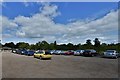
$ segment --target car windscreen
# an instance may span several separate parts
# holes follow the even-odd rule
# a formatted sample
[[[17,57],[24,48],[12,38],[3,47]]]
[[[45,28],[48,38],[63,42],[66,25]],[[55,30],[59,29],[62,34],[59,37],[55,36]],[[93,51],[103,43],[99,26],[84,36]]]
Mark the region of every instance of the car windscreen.
[[[47,51],[47,52],[44,53],[46,54],[51,54],[51,53]]]
[[[44,52],[43,51],[39,51],[39,52],[36,53],[38,54],[43,54]]]
[[[92,52],[90,50],[86,50],[83,52]]]
[[[35,51],[27,51],[33,53]]]
[[[114,51],[110,50],[112,51],[108,50],[110,51],[105,51],[109,53],[114,53]]]
[[[83,50],[76,50],[76,52],[83,52]]]

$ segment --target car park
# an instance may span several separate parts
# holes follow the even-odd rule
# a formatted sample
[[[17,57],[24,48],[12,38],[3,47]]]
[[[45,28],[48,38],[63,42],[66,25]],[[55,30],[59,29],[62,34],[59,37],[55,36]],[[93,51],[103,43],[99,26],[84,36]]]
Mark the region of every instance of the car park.
[[[108,50],[103,53],[103,57],[116,58],[120,57],[119,56],[119,52],[118,54],[116,50]]]
[[[34,53],[34,58],[45,59],[51,59],[52,57],[51,53],[47,51],[46,52],[43,50],[41,51],[40,51],[36,53]]]
[[[79,55],[83,55],[84,50],[77,50],[75,51],[74,52],[75,57],[76,56]]]
[[[99,54],[95,51],[97,50],[89,49],[87,51],[86,49],[83,53],[83,56],[93,56],[91,57],[96,56]]]

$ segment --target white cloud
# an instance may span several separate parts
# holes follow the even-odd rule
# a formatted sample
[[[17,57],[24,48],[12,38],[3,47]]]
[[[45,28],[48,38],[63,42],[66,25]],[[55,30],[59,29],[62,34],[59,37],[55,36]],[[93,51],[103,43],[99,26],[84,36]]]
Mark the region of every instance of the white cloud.
[[[18,26],[18,24],[14,23],[13,20],[9,20],[8,18],[4,16],[0,16],[0,22],[3,24],[0,24],[1,28],[0,29],[0,33],[2,34],[2,38],[8,38],[14,36],[16,35],[14,35]]]
[[[18,25],[11,20],[10,21],[7,17],[1,16],[0,17],[2,17],[2,22],[1,20],[2,24],[2,28],[5,29],[16,28]]]
[[[50,3],[43,3],[42,2],[43,6],[44,7],[40,8],[41,14],[46,15],[44,16],[55,17],[61,14],[59,13],[61,12],[57,12],[58,8],[59,7],[55,5],[51,5]]]
[[[41,13],[34,14],[32,17],[28,17],[20,16],[16,17],[14,20],[10,20],[5,17],[3,17],[3,30],[7,29],[15,29],[17,30],[13,33],[20,37],[36,38],[36,40],[45,40],[51,42],[55,41],[55,40],[60,43],[66,43],[71,42],[76,44],[81,42],[83,43],[86,39],[90,39],[92,40],[97,37],[101,39],[104,42],[111,42],[117,40],[118,24],[118,11],[112,11],[103,17],[99,19],[90,21],[82,21],[78,20],[70,22],[67,24],[54,23],[53,18],[61,14],[58,11],[58,6],[54,5],[52,5],[49,3],[44,3],[43,6],[44,7],[40,9],[41,11]],[[19,24],[19,28],[18,26]],[[4,28],[5,26],[5,29]]]
[[[3,2],[3,0],[0,0],[0,2]]]

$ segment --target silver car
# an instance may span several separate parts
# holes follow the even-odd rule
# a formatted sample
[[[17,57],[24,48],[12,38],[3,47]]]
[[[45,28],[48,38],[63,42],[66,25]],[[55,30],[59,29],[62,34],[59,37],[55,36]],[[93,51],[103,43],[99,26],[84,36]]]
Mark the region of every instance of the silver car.
[[[75,51],[74,52],[75,57],[76,56],[79,55],[83,55],[84,50],[77,50]]]
[[[103,57],[107,57],[114,58],[118,58],[118,54],[116,50],[108,50],[104,52]]]

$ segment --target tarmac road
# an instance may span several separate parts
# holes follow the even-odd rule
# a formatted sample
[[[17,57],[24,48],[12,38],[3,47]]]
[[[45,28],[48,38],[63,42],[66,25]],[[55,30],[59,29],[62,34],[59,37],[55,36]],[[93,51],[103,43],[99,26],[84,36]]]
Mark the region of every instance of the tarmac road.
[[[53,55],[52,60],[41,60],[34,58],[32,57],[34,56],[28,56],[15,54],[10,52],[2,52],[2,77],[5,78],[118,78],[118,60],[116,59],[112,59],[96,57],[91,57],[73,56],[55,55]]]

